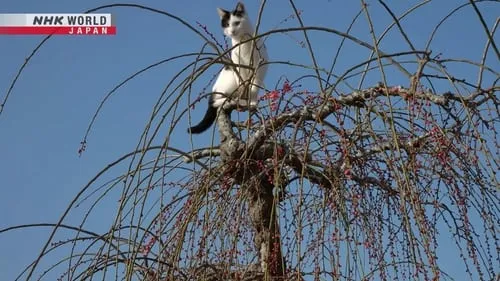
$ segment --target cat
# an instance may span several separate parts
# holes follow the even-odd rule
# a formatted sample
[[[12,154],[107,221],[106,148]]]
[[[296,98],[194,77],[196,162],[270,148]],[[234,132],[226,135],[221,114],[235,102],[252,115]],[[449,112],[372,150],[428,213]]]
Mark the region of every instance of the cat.
[[[239,107],[239,111],[245,108],[256,108],[258,99],[258,91],[265,86],[263,83],[267,70],[267,66],[268,56],[266,48],[262,40],[258,39],[254,41],[249,41],[234,48],[231,52],[231,58],[233,63],[237,65],[243,65],[253,67],[250,69],[236,66],[235,68],[226,65],[219,74],[212,89],[208,102],[208,108],[204,117],[199,124],[188,129],[188,132],[195,134],[201,133],[208,129],[214,122],[217,116],[217,108],[229,102],[234,103]],[[243,3],[238,2],[234,10],[230,12],[221,8],[217,8],[224,34],[231,38],[231,48],[237,45],[242,41],[250,39],[254,34],[254,28],[249,18]],[[249,87],[244,87],[251,80]]]

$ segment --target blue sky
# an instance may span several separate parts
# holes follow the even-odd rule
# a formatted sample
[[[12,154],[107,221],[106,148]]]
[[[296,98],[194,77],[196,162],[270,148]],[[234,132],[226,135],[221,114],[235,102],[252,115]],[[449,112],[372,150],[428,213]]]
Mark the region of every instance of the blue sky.
[[[29,63],[16,85],[0,117],[0,177],[1,181],[0,212],[0,228],[26,223],[55,222],[81,187],[108,163],[134,149],[151,112],[151,108],[172,75],[187,62],[165,64],[138,77],[119,90],[104,106],[89,136],[87,150],[80,158],[77,152],[91,118],[105,94],[128,76],[148,65],[172,56],[188,52],[198,52],[203,42],[197,35],[165,16],[130,8],[115,8],[99,11],[112,13],[116,17],[117,35],[97,37],[53,37],[44,45]],[[465,57],[479,61],[484,46],[485,38],[471,9],[466,9],[459,17],[443,26],[431,48],[435,52],[443,52],[446,57]],[[33,229],[0,234],[0,280],[12,280],[38,252],[48,236],[48,229]],[[231,8],[236,1],[134,1],[180,16],[195,27],[197,21],[205,25],[221,41],[222,36],[215,7]],[[345,31],[351,20],[361,7],[359,1],[301,1],[295,2],[302,11],[306,26],[319,25]],[[0,36],[0,99],[4,98],[7,90],[23,61],[43,38],[42,36]],[[433,27],[440,18],[462,1],[448,0],[429,4],[403,22],[417,48],[423,48]],[[20,0],[3,2],[0,8],[0,13],[77,13],[105,4],[100,1],[50,1]],[[292,60],[298,63],[311,64],[307,51],[296,42],[302,38],[299,32],[291,36],[277,35],[266,41],[271,60]],[[321,65],[328,69],[339,41],[339,37],[327,37],[312,33],[311,39]],[[293,12],[287,1],[268,1],[268,7],[263,16],[261,30],[269,30]],[[345,50],[339,62],[339,71],[366,59],[369,54],[360,48],[354,46]],[[408,49],[396,32],[392,32],[380,48],[393,52]],[[371,7],[376,24],[375,31],[380,34],[391,21],[375,2]],[[293,79],[296,72],[271,67],[265,83],[270,89],[283,74]],[[116,205],[101,207],[102,219],[94,222],[96,229],[105,229],[111,222]],[[185,131],[188,119],[183,119],[172,141],[172,145],[188,149]],[[493,3],[479,4],[490,27],[500,12],[499,7]],[[370,43],[370,38],[364,19],[354,27],[354,34]],[[419,1],[390,1],[397,15]],[[192,113],[193,122],[200,119],[206,107],[203,101]],[[256,17],[258,6],[257,1],[246,1],[252,18]],[[68,218],[67,224],[78,224],[82,209]],[[197,145],[208,143],[206,135],[193,140]],[[469,76],[469,69],[457,69],[458,73]],[[498,70],[500,65],[490,58],[490,65]],[[292,26],[296,24],[292,21],[278,27]],[[461,263],[452,263],[448,265],[450,270]],[[200,92],[204,83],[197,83]],[[397,76],[391,83],[399,83]],[[471,78],[478,73],[475,69]]]

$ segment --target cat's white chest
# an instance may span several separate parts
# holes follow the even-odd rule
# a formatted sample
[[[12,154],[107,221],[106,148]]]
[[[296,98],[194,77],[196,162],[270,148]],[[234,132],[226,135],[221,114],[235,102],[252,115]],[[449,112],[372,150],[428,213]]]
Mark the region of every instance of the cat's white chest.
[[[231,57],[234,63],[238,64],[249,65],[250,63],[251,56],[250,51],[246,45],[248,44],[242,44],[244,45],[237,46],[232,52],[232,53]]]
[[[243,65],[255,67],[264,62],[267,58],[267,52],[264,45],[257,41],[255,45],[252,41],[250,41],[245,43],[238,45],[234,48],[231,54],[231,57],[234,63]]]

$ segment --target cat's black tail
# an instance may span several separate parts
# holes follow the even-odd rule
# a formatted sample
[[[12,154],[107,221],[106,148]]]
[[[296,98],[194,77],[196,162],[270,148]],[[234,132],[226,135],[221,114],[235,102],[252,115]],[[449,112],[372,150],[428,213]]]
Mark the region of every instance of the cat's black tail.
[[[208,108],[205,114],[205,115],[198,125],[188,128],[188,133],[195,134],[199,134],[203,132],[209,128],[214,122],[217,116],[217,108],[213,106],[213,103],[211,98],[209,99]]]

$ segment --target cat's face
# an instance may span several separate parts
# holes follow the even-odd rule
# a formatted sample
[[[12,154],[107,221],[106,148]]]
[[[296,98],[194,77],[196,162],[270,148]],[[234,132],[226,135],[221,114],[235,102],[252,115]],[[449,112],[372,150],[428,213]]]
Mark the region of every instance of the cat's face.
[[[224,34],[232,38],[238,39],[247,32],[248,18],[244,5],[239,1],[234,10],[230,12],[220,8],[217,8],[217,11],[220,17],[221,21],[221,25],[223,29]]]

